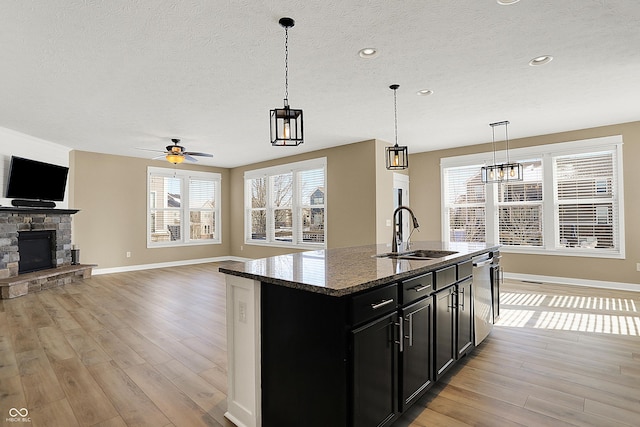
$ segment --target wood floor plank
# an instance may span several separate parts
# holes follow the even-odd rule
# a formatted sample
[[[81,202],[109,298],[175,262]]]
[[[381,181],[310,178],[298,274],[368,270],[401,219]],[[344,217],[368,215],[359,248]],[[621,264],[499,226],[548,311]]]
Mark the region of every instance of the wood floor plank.
[[[31,418],[33,427],[58,427],[62,426],[69,427],[78,427],[80,426],[70,405],[67,399],[65,398],[60,400],[54,401],[37,408],[30,411],[29,416]]]
[[[119,328],[112,330],[114,334],[132,349],[149,364],[153,365],[165,363],[172,359],[173,357],[149,340],[143,335],[131,328]]]
[[[171,422],[177,426],[191,427],[204,426],[219,426],[221,425],[205,412],[185,394],[178,389],[175,385],[153,367],[147,364],[131,366],[125,371],[136,383],[163,413],[169,418]]]
[[[16,353],[16,357],[18,364],[23,387],[25,391],[26,400],[29,408],[35,408],[40,407],[48,403],[62,399],[65,397],[64,393],[56,376],[52,369],[49,359],[43,349],[37,349],[24,352]]]
[[[106,362],[112,359],[93,338],[89,336],[86,330],[82,329],[65,331],[65,337],[70,346],[74,349],[81,361],[86,366]]]
[[[174,359],[158,367],[159,371],[173,383],[175,384],[177,388],[188,396],[206,412],[215,407],[226,398],[226,394],[223,392],[211,387],[210,383],[189,369],[180,362]]]
[[[104,350],[111,358],[123,368],[144,363],[146,361],[130,347],[116,336],[112,331],[106,330],[101,330],[96,332],[89,332],[89,334]]]
[[[585,413],[594,415],[608,422],[612,420],[618,421],[622,424],[630,426],[637,426],[640,422],[640,414],[636,411],[625,410],[615,406],[605,404],[589,399],[587,399],[585,403]]]
[[[127,427],[127,425],[124,420],[120,417],[119,416],[97,424],[91,427]]]
[[[51,361],[63,360],[76,357],[76,353],[66,340],[64,333],[64,329],[59,329],[55,327],[46,327],[37,329],[37,334],[43,349]]]
[[[119,415],[108,398],[84,365],[76,358],[53,361],[52,366],[78,421],[82,425],[92,425],[115,417]]]
[[[0,330],[0,379],[13,377],[18,375],[19,371],[17,363],[10,333],[11,332],[7,327],[4,331]]]
[[[0,379],[0,401],[2,404],[0,409],[7,410],[10,408],[19,408],[28,407],[26,398],[23,391],[21,379],[22,378],[18,375],[11,377]],[[6,417],[6,412],[1,414]]]
[[[158,408],[140,388],[118,365],[113,362],[107,362],[89,367],[89,370],[117,409],[121,419],[128,425],[137,426],[147,426],[151,427],[169,425],[170,421]]]
[[[599,416],[595,414],[569,409],[564,406],[556,405],[552,402],[545,400],[538,399],[531,396],[524,407],[540,414],[544,414],[557,420],[562,420],[577,426],[592,427],[599,427],[603,426],[612,427],[628,427],[629,424],[620,423],[613,419]]]

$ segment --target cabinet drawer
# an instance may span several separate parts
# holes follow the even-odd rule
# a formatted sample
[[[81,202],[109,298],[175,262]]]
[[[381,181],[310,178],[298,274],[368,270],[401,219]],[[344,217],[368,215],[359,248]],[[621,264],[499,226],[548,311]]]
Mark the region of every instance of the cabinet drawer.
[[[414,278],[402,282],[402,304],[405,305],[430,294],[433,292],[433,275],[430,271],[430,273]]]
[[[438,290],[453,284],[457,281],[456,270],[456,265],[454,265],[435,271],[435,277],[434,290]]]
[[[473,272],[473,264],[472,260],[470,260],[457,264],[457,279],[460,280],[471,276]]]
[[[362,294],[352,297],[351,301],[352,309],[352,324],[354,325],[384,314],[388,313],[396,309],[398,303],[397,284],[392,284],[382,288],[366,292]]]

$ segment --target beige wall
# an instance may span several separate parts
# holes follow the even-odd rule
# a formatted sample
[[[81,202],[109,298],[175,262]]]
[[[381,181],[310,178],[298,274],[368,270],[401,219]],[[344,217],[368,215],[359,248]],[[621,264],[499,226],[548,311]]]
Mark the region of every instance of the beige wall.
[[[136,158],[77,151],[71,151],[70,156],[70,177],[69,206],[80,210],[73,218],[73,242],[80,248],[80,262],[98,264],[98,268],[111,268],[226,256],[230,253],[228,242],[230,233],[229,220],[229,209],[230,201],[228,188],[230,180],[229,170],[225,169],[182,164],[179,168],[221,173],[222,177],[222,244],[185,246],[170,248],[146,248],[146,232],[147,166],[173,167],[167,163]],[[131,258],[126,258],[126,252],[131,252]]]
[[[376,242],[376,141],[370,140],[302,154],[280,158],[275,160],[234,168],[231,172],[231,255],[240,257],[253,258],[278,255],[295,251],[289,248],[278,248],[254,245],[245,245],[244,240],[244,172],[250,170],[323,157],[327,157],[327,246],[331,248],[371,244]],[[291,152],[283,149],[283,154]]]
[[[540,136],[510,141],[510,147],[515,148],[579,140],[614,135],[623,135],[623,151],[625,222],[626,260],[545,255],[505,254],[503,258],[505,271],[513,273],[628,283],[640,283],[640,272],[636,271],[636,263],[640,262],[640,200],[640,191],[638,187],[640,180],[640,122],[623,124]],[[410,173],[411,203],[421,225],[420,239],[441,240],[440,158],[491,151],[491,143],[474,146],[414,154],[410,158]]]
[[[256,258],[292,252],[290,248],[276,248],[244,244],[244,171],[321,157],[327,157],[327,187],[328,231],[327,242],[329,248],[390,242],[390,231],[386,223],[393,210],[393,173],[384,168],[384,142],[371,140],[231,169],[187,166],[196,170],[222,173],[222,245],[146,249],[146,166],[161,166],[160,162],[141,159],[74,151],[70,155],[70,183],[69,206],[82,210],[73,217],[74,241],[81,250],[81,262],[98,264],[100,268],[112,268],[225,256]],[[640,169],[635,165],[640,158],[640,122],[547,135],[510,141],[514,148],[622,134],[623,138],[625,197],[626,260],[537,255],[504,254],[504,266],[507,272],[628,283],[640,283],[640,272],[636,272],[636,263],[640,261],[640,227],[636,220],[640,215],[640,199],[637,184],[640,180]],[[411,154],[409,168],[411,205],[421,225],[419,233],[414,234],[413,240],[441,240],[440,158],[489,151],[492,146],[488,143],[463,148]],[[124,256],[128,250],[132,253],[131,259]]]

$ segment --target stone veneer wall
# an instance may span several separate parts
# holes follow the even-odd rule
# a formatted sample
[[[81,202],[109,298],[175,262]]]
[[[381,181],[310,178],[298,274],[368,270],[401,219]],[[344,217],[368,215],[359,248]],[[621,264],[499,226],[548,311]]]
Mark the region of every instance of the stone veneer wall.
[[[56,247],[53,262],[54,267],[71,266],[71,214],[77,212],[73,210],[35,209],[24,208],[8,209],[3,208],[0,212],[0,279],[18,276],[19,263],[18,232],[23,231],[55,230]]]

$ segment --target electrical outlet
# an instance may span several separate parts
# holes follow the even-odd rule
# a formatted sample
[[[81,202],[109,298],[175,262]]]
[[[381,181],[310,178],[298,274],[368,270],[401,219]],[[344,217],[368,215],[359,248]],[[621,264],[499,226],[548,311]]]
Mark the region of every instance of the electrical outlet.
[[[243,251],[243,245],[240,246],[240,251]]]
[[[246,302],[241,301],[239,302],[238,311],[238,321],[241,323],[246,323],[247,321],[247,306]]]
[[[392,221],[391,219],[387,219],[386,221],[386,225],[387,227],[391,227],[392,225]]]
[[[129,251],[126,252],[126,257],[129,258],[131,257],[131,252]]]
[[[637,271],[640,272],[640,263],[637,263]]]

